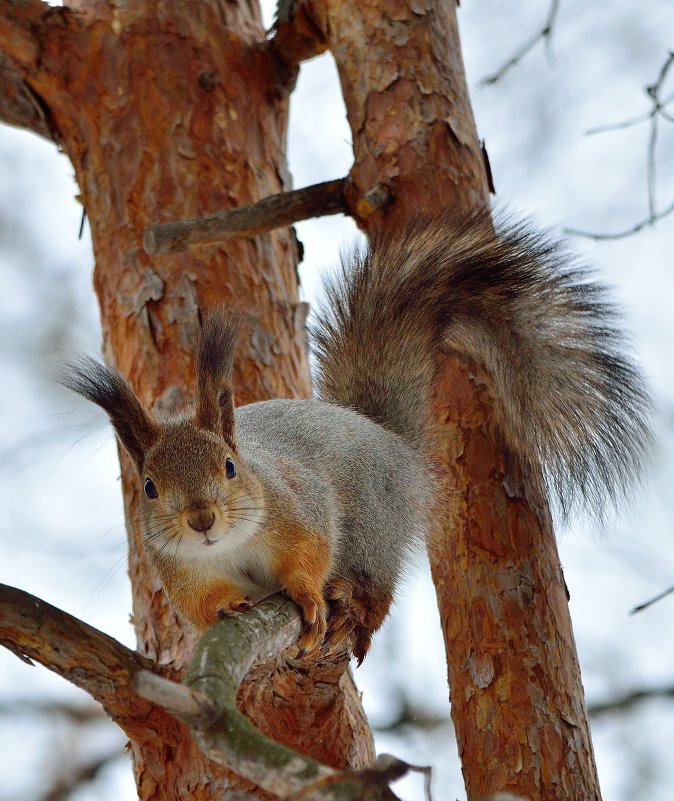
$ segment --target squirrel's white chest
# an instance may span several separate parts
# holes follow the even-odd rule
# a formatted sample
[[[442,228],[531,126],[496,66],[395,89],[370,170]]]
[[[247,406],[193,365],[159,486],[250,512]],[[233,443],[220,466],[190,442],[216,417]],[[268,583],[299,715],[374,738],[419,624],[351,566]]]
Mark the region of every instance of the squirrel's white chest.
[[[282,589],[277,579],[268,569],[273,562],[271,555],[267,553],[261,536],[261,520],[251,520],[237,521],[236,525],[209,533],[210,542],[192,537],[185,537],[177,549],[175,555],[178,560],[188,564],[194,573],[205,579],[226,579],[239,588],[255,603]]]

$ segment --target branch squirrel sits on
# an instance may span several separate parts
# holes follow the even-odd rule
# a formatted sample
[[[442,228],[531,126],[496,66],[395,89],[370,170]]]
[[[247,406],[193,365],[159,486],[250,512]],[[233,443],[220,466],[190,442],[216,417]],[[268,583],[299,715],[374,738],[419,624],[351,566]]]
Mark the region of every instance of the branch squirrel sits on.
[[[567,510],[579,498],[593,508],[607,497],[618,501],[638,474],[650,443],[648,398],[638,369],[625,355],[618,315],[604,292],[552,242],[521,224],[495,230],[486,214],[458,220],[446,215],[431,220],[411,222],[352,256],[327,286],[327,300],[313,328],[318,400],[268,400],[234,409],[232,375],[238,329],[239,312],[217,309],[206,318],[197,354],[194,414],[161,420],[145,410],[122,375],[86,357],[72,366],[62,382],[104,409],[136,466],[142,486],[140,511],[145,548],[174,606],[200,630],[223,616],[243,611],[280,588],[300,607],[304,621],[299,654],[321,647],[350,647],[360,664],[388,612],[397,583],[411,550],[424,541],[430,522],[436,480],[432,466],[431,388],[439,349],[448,348],[467,355],[491,377],[496,427],[504,447],[516,454],[529,473]]]

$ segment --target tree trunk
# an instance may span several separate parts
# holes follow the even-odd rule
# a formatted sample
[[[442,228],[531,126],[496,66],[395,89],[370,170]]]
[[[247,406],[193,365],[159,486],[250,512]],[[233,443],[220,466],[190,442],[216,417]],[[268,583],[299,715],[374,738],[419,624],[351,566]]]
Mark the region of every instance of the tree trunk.
[[[484,377],[476,374],[474,367],[449,356],[439,370],[436,389],[439,456],[447,471],[447,501],[440,513],[445,523],[429,547],[447,653],[453,716],[469,801],[507,790],[530,799],[601,799],[564,583],[546,500],[532,496],[527,479],[504,453],[490,425],[492,414]],[[488,205],[488,178],[471,111],[461,57],[454,2],[419,3],[382,0],[374,5],[336,0],[317,0],[303,5],[335,57],[353,137],[355,161],[351,176],[351,205],[368,233],[391,229],[397,217],[451,207],[460,212]],[[393,201],[384,209],[371,210],[366,198],[374,186],[384,187]]]
[[[296,240],[289,229],[168,257],[152,259],[142,249],[144,227],[152,223],[197,216],[248,203],[283,190],[290,183],[284,158],[289,94],[295,73],[281,69],[266,41],[256,3],[205,1],[188,4],[139,0],[113,4],[76,0],[69,9],[49,9],[38,2],[0,7],[11,16],[10,54],[20,64],[27,83],[48,110],[49,125],[73,163],[92,234],[95,260],[94,283],[100,303],[105,357],[126,375],[144,403],[159,412],[177,412],[191,402],[194,351],[203,310],[220,303],[236,303],[246,313],[235,377],[238,404],[275,397],[308,397],[310,382],[304,342],[305,305],[298,301]],[[255,712],[256,724],[274,738],[335,767],[366,765],[374,759],[372,740],[352,681],[343,664],[305,673],[286,665],[280,670],[255,671],[258,686],[242,689],[243,708],[262,697],[275,699]],[[129,730],[140,799],[220,797],[225,790],[248,785],[205,759],[185,731],[166,714],[149,728]],[[181,674],[195,638],[179,621],[144,560],[136,518],[139,482],[127,455],[121,454],[133,595],[133,618],[140,653]],[[284,700],[299,697],[303,703],[283,703],[283,715],[275,709]]]
[[[267,43],[255,3],[209,0],[188,4],[141,0],[112,3],[77,0],[71,10],[47,8],[35,0],[0,0],[0,42],[27,87],[12,113],[28,127],[59,140],[73,162],[92,229],[105,353],[129,378],[142,400],[159,411],[177,411],[191,401],[192,357],[202,310],[229,299],[245,309],[246,323],[235,378],[239,403],[275,396],[305,397],[310,391],[302,328],[305,311],[296,294],[296,242],[287,230],[160,258],[149,258],[142,249],[143,230],[150,223],[201,216],[259,199],[287,188],[284,148],[288,97],[299,61],[329,47],[337,63],[353,137],[355,161],[345,193],[352,213],[368,233],[391,227],[399,214],[448,208],[465,210],[488,205],[487,182],[463,75],[454,3],[389,0],[366,4],[339,0],[282,0],[274,41]],[[505,456],[490,426],[491,412],[483,378],[449,355],[439,371],[437,389],[440,447],[455,502],[446,512],[446,527],[429,546],[448,653],[452,706],[469,800],[507,789],[533,799],[600,799],[562,576],[545,501],[531,497],[526,478]],[[285,668],[259,668],[240,698],[259,726],[275,737],[333,766],[368,764],[373,747],[349,675],[331,665],[307,677]],[[244,783],[206,760],[180,725],[159,714],[148,726],[129,726],[140,798],[214,798]],[[151,581],[134,521],[139,484],[127,459],[122,456],[135,622],[140,653],[181,673],[193,640]],[[269,700],[284,696],[282,714],[276,713]]]

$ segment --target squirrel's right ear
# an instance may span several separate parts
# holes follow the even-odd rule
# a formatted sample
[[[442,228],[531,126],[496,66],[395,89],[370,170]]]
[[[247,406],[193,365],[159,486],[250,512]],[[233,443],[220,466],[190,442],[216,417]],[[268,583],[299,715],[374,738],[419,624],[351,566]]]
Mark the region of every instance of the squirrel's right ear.
[[[61,384],[100,406],[108,415],[122,444],[134,461],[140,474],[146,452],[156,440],[159,432],[159,426],[145,410],[128,383],[120,373],[88,357],[82,357],[69,365],[67,370],[59,379]]]
[[[232,372],[241,319],[240,311],[220,307],[210,312],[204,322],[197,352],[196,367],[197,389],[195,421],[198,425],[222,436],[231,447],[236,451]]]

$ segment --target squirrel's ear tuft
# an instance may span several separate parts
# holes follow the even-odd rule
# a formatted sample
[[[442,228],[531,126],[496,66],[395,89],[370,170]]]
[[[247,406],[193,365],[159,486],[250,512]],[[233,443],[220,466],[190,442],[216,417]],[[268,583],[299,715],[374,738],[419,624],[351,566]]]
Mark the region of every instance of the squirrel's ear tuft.
[[[197,391],[195,420],[198,425],[206,429],[222,435],[228,444],[235,450],[235,429],[232,375],[232,370],[240,326],[241,315],[239,311],[220,307],[208,313],[204,323],[198,348],[196,365]]]
[[[145,455],[150,446],[156,441],[159,431],[159,427],[155,420],[147,413],[124,377],[118,372],[88,357],[81,357],[69,365],[64,374],[58,378],[61,384],[86,398],[101,407],[108,415],[122,444],[134,461],[140,473]]]

